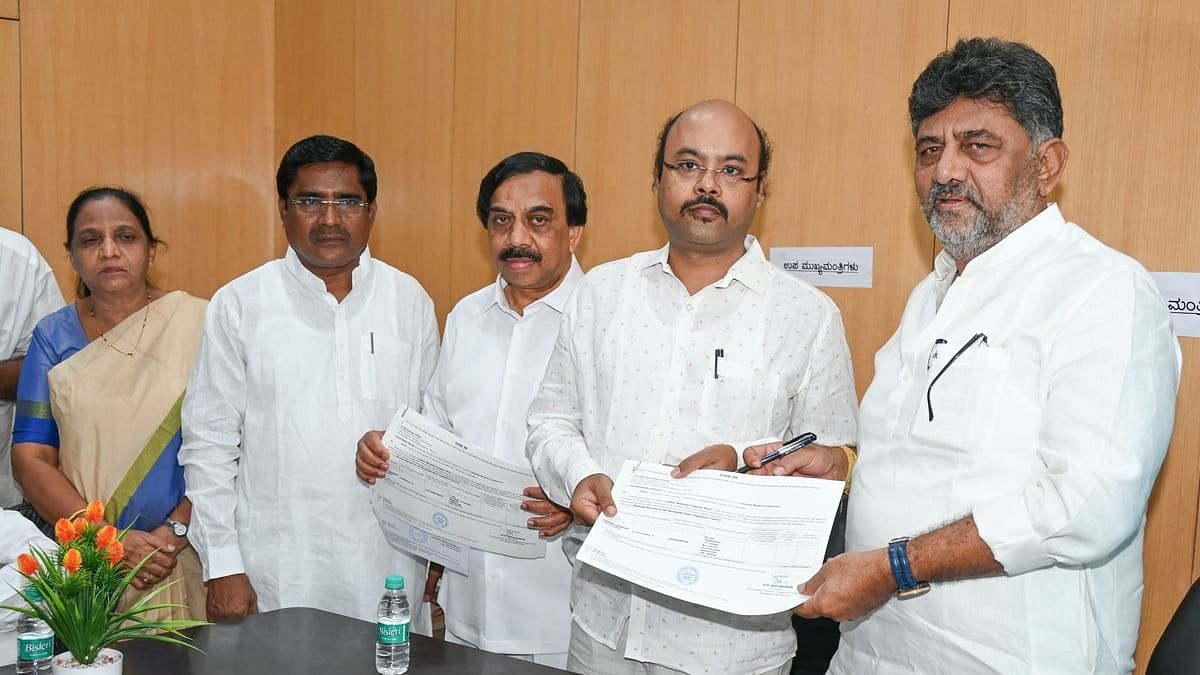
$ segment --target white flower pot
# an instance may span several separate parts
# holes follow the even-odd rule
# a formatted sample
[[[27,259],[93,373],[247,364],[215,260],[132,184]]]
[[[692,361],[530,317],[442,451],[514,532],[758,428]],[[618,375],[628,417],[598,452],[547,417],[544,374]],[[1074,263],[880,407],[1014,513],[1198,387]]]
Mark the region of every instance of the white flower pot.
[[[51,662],[53,675],[118,675],[122,674],[123,654],[115,649],[103,648],[93,664],[85,665],[79,664],[70,652],[65,652],[55,656]]]

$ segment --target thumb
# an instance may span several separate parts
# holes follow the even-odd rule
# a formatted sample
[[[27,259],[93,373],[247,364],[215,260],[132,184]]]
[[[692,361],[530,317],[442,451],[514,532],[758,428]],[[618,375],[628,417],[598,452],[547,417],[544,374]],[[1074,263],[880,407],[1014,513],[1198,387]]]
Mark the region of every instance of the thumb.
[[[611,494],[611,483],[608,481],[600,481],[596,487],[595,493],[597,505],[604,514],[610,517],[615,516],[617,512],[615,504]]]

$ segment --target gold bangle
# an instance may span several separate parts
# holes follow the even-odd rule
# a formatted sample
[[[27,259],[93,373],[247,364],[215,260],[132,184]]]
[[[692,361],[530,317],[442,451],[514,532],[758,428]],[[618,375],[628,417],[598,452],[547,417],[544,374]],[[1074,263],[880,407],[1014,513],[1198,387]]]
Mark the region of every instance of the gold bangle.
[[[839,447],[845,454],[847,461],[847,468],[844,480],[844,493],[848,494],[850,490],[853,471],[857,458],[856,450],[846,445],[840,445]]]

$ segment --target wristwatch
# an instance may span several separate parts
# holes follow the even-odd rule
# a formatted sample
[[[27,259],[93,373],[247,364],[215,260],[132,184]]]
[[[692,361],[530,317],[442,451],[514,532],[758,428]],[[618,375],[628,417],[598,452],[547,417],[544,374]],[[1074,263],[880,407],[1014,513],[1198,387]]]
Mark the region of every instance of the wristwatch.
[[[913,575],[907,552],[908,537],[901,537],[889,541],[888,554],[891,571],[897,586],[896,597],[901,600],[916,598],[930,591],[930,584],[926,582],[918,582]]]
[[[164,521],[171,529],[174,535],[178,537],[186,537],[189,531],[189,524],[181,522],[168,517]]]

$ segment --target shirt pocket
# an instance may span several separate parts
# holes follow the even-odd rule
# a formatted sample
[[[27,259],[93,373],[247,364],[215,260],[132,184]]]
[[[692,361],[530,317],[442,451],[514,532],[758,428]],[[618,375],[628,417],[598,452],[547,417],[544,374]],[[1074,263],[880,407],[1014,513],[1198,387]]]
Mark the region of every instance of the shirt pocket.
[[[778,374],[768,372],[752,363],[739,361],[731,358],[720,360],[718,378],[705,378],[700,403],[699,430],[707,441],[714,443],[725,443],[757,439],[775,433],[770,427],[781,379]]]
[[[362,336],[360,351],[360,379],[361,395],[363,399],[394,404],[409,397],[409,385],[411,381],[411,348],[408,342],[400,339],[374,333]]]
[[[998,412],[1013,356],[1008,348],[977,345],[968,349],[947,366],[935,364],[930,372],[909,432],[915,439],[926,444],[964,450],[976,447]]]

